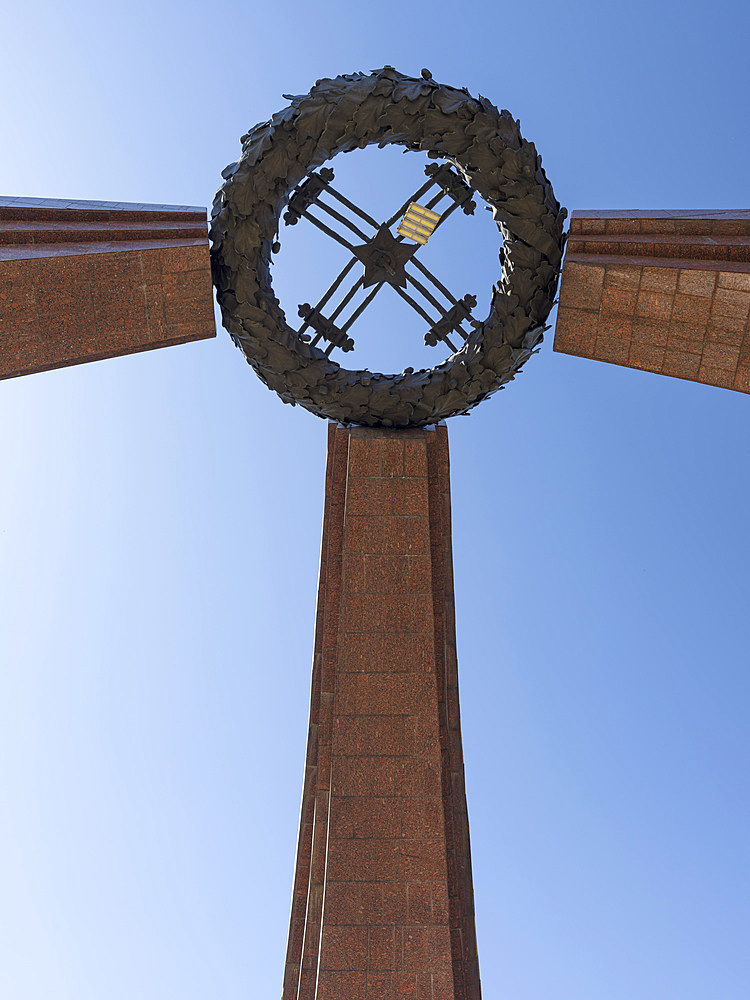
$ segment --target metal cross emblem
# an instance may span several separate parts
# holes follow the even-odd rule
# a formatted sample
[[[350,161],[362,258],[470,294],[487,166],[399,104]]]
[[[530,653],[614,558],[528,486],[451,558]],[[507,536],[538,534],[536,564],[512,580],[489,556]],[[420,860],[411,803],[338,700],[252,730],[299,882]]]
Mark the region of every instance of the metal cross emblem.
[[[346,353],[354,349],[354,341],[348,332],[386,283],[429,325],[423,341],[431,347],[442,341],[455,353],[457,346],[448,336],[453,332],[465,341],[478,322],[470,315],[477,298],[468,294],[459,299],[416,257],[417,250],[460,207],[467,216],[473,214],[476,206],[471,189],[448,164],[430,164],[424,169],[429,179],[404,202],[388,220],[381,224],[333,187],[334,171],[326,167],[313,174],[297,187],[290,199],[284,220],[287,225],[295,225],[303,216],[353,255],[316,304],[302,303],[298,312],[303,321],[297,332],[301,340],[315,346],[322,340],[328,342],[324,352],[329,357],[336,346]],[[342,235],[312,212],[312,208],[318,209],[340,224],[346,232]],[[359,262],[365,269],[341,296],[337,296]],[[355,222],[330,204],[331,198],[356,217]],[[446,197],[451,202],[442,214],[433,211]],[[435,186],[439,189],[423,207],[419,202]],[[352,301],[367,288],[372,288],[356,306]],[[351,233],[364,243],[352,243]],[[390,229],[400,221],[395,236]],[[375,232],[364,232],[363,224]]]

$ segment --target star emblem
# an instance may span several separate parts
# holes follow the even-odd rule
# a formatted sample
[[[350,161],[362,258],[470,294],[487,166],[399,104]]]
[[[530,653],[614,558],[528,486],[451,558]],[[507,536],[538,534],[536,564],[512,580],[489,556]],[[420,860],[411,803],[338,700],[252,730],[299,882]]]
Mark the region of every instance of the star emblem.
[[[364,264],[365,269],[363,286],[366,287],[384,282],[400,287],[406,287],[406,279],[405,266],[418,248],[418,244],[412,245],[400,242],[396,239],[386,225],[381,225],[376,235],[370,242],[352,249],[353,254]]]

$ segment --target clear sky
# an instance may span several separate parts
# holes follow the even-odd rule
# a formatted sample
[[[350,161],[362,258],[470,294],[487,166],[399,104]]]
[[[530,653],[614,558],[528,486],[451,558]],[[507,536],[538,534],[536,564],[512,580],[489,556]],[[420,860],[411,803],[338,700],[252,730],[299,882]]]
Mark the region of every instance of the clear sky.
[[[266,391],[221,329],[215,340],[7,381],[0,384],[0,997],[9,1000],[262,1000],[280,994],[304,757],[322,507],[326,425]],[[746,1000],[750,992],[749,581],[750,399],[744,395],[551,353],[551,337],[515,383],[467,417],[450,422],[459,661],[481,968],[485,997],[510,1000]],[[3,16],[0,190],[2,194],[209,205],[242,133],[323,76],[388,65],[480,92],[521,119],[523,134],[536,143],[559,200],[569,208],[748,208],[748,22],[746,2],[642,2],[312,3],[29,3],[10,5]],[[333,163],[342,190],[383,212],[420,183],[421,157],[365,151]],[[485,301],[497,267],[488,214],[435,249],[434,270]],[[276,287],[289,312],[331,281],[333,261],[301,226],[284,234]],[[422,331],[382,293],[383,304],[361,339],[371,367],[414,360]]]

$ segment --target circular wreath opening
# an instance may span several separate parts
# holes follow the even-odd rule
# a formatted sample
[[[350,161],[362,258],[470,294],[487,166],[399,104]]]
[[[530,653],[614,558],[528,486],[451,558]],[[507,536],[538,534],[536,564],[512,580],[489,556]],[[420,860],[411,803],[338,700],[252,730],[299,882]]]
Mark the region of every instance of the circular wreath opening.
[[[555,296],[564,243],[563,226],[567,212],[557,202],[534,145],[521,137],[519,123],[485,99],[434,81],[425,70],[421,78],[410,78],[387,66],[370,74],[354,74],[318,81],[307,95],[289,98],[289,106],[242,136],[242,156],[221,173],[225,180],[213,205],[210,235],[213,277],[224,324],[260,378],[287,403],[298,404],[319,416],[348,424],[393,427],[422,427],[470,409],[512,380],[541,341]],[[335,155],[374,144],[393,144],[448,161],[491,208],[502,239],[500,279],[493,289],[489,314],[458,351],[433,368],[393,375],[343,368],[317,348],[300,340],[288,323],[271,283],[271,261],[283,210],[297,184]]]

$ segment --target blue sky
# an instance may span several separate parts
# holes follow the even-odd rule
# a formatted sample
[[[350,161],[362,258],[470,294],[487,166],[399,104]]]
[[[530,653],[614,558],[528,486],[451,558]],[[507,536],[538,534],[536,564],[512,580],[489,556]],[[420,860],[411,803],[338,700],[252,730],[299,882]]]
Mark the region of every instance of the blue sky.
[[[216,340],[3,382],[0,391],[3,488],[0,494],[0,995],[11,1000],[229,1000],[279,995],[281,985],[304,756],[322,505],[326,424],[268,393],[221,330]],[[749,401],[745,395],[552,354],[551,336],[514,385],[450,427],[459,662],[481,969],[485,996],[524,1000],[747,1000],[750,911],[748,737]],[[510,109],[540,151],[558,197],[568,208],[747,208],[748,24],[744,3],[478,3],[466,10],[446,4],[186,4],[119,2],[16,5],[4,14],[1,194],[209,205],[243,132],[322,76],[391,64],[415,76],[421,68]],[[366,152],[333,163],[342,189],[383,210],[419,184],[420,158]],[[457,291],[486,295],[495,272],[492,226],[481,212],[475,227],[458,225],[433,260],[436,272],[454,275]],[[276,288],[289,309],[331,280],[331,262],[300,226],[283,236]],[[414,321],[386,298],[361,340],[374,364],[400,360]]]

